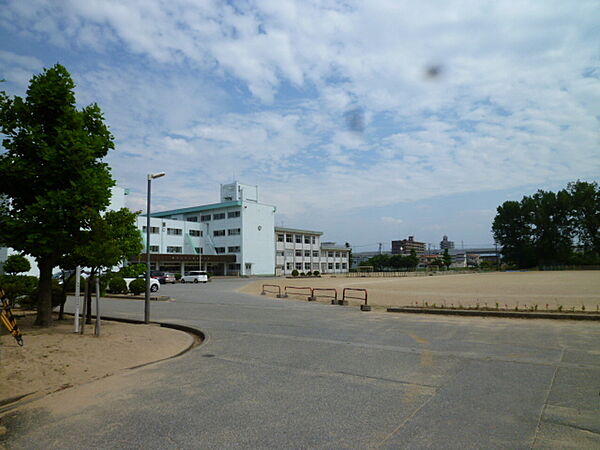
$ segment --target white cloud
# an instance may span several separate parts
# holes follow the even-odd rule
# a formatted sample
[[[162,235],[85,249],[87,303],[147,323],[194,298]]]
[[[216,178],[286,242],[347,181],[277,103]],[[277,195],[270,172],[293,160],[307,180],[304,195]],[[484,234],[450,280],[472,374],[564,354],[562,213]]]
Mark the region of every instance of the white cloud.
[[[142,173],[159,168],[168,172],[156,200],[164,207],[217,201],[216,184],[236,178],[261,186],[264,200],[276,204],[286,217],[301,218],[309,211],[335,214],[375,206],[383,207],[440,196],[576,179],[594,179],[600,172],[599,142],[600,84],[597,68],[598,2],[579,0],[576,8],[568,2],[483,2],[472,0],[426,3],[374,0],[369,2],[268,0],[257,2],[173,1],[30,0],[10,3],[0,10],[0,26],[29,41],[44,40],[61,49],[72,60],[85,59],[74,71],[81,103],[99,102],[116,137],[119,149],[109,159],[120,182],[134,187],[132,202],[142,203],[144,188]],[[42,64],[36,57],[21,57],[5,50],[0,53],[2,76],[21,86]],[[349,129],[345,113],[354,110],[363,111],[364,129],[357,133]],[[432,65],[441,67],[439,77],[426,78],[426,68]],[[394,211],[382,217],[378,226],[390,226]],[[100,62],[90,62],[89,52]]]
[[[403,223],[403,221],[402,219],[391,217],[385,216],[381,218],[382,222],[387,223],[385,224],[399,225]]]

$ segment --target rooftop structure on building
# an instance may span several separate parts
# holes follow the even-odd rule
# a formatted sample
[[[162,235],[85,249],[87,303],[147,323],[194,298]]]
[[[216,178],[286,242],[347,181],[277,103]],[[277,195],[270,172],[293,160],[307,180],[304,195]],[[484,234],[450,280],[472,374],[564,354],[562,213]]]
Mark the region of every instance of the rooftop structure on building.
[[[442,239],[442,241],[440,241],[440,249],[443,250],[447,249],[450,250],[455,248],[455,245],[453,241],[449,241],[447,235],[444,235]]]

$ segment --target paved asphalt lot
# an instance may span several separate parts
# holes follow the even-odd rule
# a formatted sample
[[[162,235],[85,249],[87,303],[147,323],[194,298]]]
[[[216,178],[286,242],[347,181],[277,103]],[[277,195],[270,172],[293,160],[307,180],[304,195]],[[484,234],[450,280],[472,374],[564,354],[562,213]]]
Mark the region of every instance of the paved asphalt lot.
[[[161,293],[174,296],[177,301],[152,303],[152,319],[189,325],[203,330],[208,336],[206,343],[182,356],[53,394],[2,420],[11,431],[2,439],[6,448],[133,448],[156,449],[187,448],[523,448],[600,448],[600,325],[596,323],[540,320],[468,318],[365,312],[355,308],[243,295],[235,292],[244,280],[217,280],[206,285],[179,285],[162,287]],[[124,317],[143,318],[143,301],[103,300],[103,311]]]

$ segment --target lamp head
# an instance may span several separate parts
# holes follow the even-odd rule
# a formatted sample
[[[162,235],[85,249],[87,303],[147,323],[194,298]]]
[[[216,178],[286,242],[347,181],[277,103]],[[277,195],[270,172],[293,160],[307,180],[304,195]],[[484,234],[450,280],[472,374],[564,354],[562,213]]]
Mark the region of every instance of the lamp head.
[[[166,173],[164,172],[157,172],[159,173],[149,174],[148,175],[148,180],[150,180],[162,177],[166,175]]]

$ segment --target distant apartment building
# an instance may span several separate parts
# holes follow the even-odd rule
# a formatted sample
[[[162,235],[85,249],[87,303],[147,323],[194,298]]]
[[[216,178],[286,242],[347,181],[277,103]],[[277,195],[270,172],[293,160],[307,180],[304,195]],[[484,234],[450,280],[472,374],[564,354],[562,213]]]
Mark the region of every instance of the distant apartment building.
[[[447,249],[450,250],[455,248],[455,245],[453,241],[449,241],[448,238],[448,236],[444,235],[442,241],[440,241],[440,249],[443,250]]]
[[[413,249],[418,254],[423,254],[426,250],[426,243],[422,242],[415,241],[413,236],[409,236],[408,239],[391,241],[391,254],[401,254],[403,255],[410,254]]]

